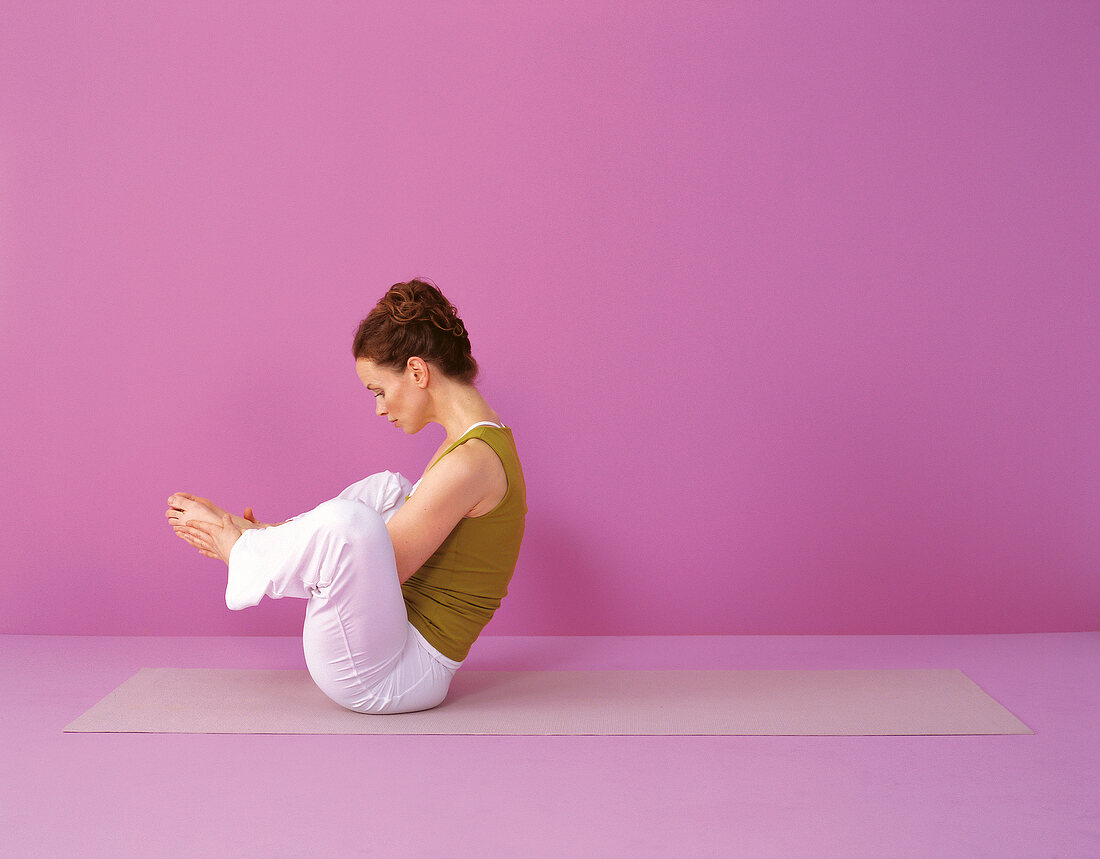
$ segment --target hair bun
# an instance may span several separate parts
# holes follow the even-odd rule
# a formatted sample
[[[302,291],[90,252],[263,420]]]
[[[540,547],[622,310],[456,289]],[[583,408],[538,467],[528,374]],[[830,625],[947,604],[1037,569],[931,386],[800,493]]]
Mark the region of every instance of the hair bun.
[[[409,358],[414,355],[434,363],[446,375],[467,384],[474,384],[478,375],[478,366],[472,355],[469,334],[455,307],[430,280],[416,278],[405,283],[393,284],[359,325],[352,346],[352,352],[356,359],[366,359],[399,373],[404,372]]]
[[[456,308],[432,285],[420,280],[414,280],[407,283],[393,285],[385,299],[390,317],[398,324],[407,325],[418,322],[428,322],[438,329],[457,337],[465,337],[467,333],[461,321],[458,317]]]
[[[416,321],[424,315],[424,309],[416,299],[407,298],[398,294],[389,301],[389,314],[394,321],[400,324],[407,324]]]

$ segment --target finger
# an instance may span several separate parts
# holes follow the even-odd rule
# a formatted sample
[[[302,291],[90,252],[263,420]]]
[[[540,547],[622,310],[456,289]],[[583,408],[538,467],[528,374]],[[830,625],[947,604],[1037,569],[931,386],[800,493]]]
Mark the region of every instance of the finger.
[[[213,554],[215,551],[214,547],[202,544],[196,544],[194,547],[201,553],[209,557],[218,557],[217,555]]]
[[[207,539],[189,531],[185,528],[181,528],[179,531],[181,538],[196,548],[203,549],[203,548],[210,549],[214,548],[211,542]]]
[[[187,533],[181,533],[180,536],[184,541],[196,548],[205,548],[206,543]]]
[[[197,543],[208,546],[213,546],[213,537],[204,532],[198,531],[190,531],[189,534]]]

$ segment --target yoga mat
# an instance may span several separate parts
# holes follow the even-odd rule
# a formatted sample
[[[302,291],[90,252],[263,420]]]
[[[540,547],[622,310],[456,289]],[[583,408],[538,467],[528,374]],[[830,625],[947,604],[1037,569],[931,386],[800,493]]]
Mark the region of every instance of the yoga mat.
[[[1034,733],[957,669],[833,670],[459,671],[453,679],[447,700],[431,711],[373,716],[345,710],[323,695],[305,670],[252,670],[143,668],[65,728],[67,732],[543,735],[934,735]]]

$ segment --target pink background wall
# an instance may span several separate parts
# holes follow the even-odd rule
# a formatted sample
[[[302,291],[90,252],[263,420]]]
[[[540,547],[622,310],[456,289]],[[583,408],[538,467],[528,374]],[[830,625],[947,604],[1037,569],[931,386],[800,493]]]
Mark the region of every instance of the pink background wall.
[[[91,634],[297,634],[305,603],[286,599],[234,614],[223,606],[225,568],[175,540],[162,515],[168,494],[185,489],[273,522],[316,505],[364,475],[390,467],[416,479],[443,434],[435,426],[412,438],[387,425],[356,378],[349,348],[356,324],[393,281],[431,276],[460,309],[483,367],[482,392],[515,432],[530,489],[527,537],[511,593],[486,634],[717,634],[992,633],[1096,629],[1100,610],[1100,395],[1098,258],[1100,21],[1093,3],[397,3],[53,2],[9,0],[0,7],[0,328],[4,550],[1,632]]]

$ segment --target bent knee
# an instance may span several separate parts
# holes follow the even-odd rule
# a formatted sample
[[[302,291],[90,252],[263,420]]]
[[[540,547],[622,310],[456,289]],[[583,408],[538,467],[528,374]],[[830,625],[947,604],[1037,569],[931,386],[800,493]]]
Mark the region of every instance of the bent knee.
[[[341,532],[350,531],[359,532],[368,531],[387,532],[385,523],[376,511],[360,501],[336,498],[322,503],[313,511],[322,526]]]

